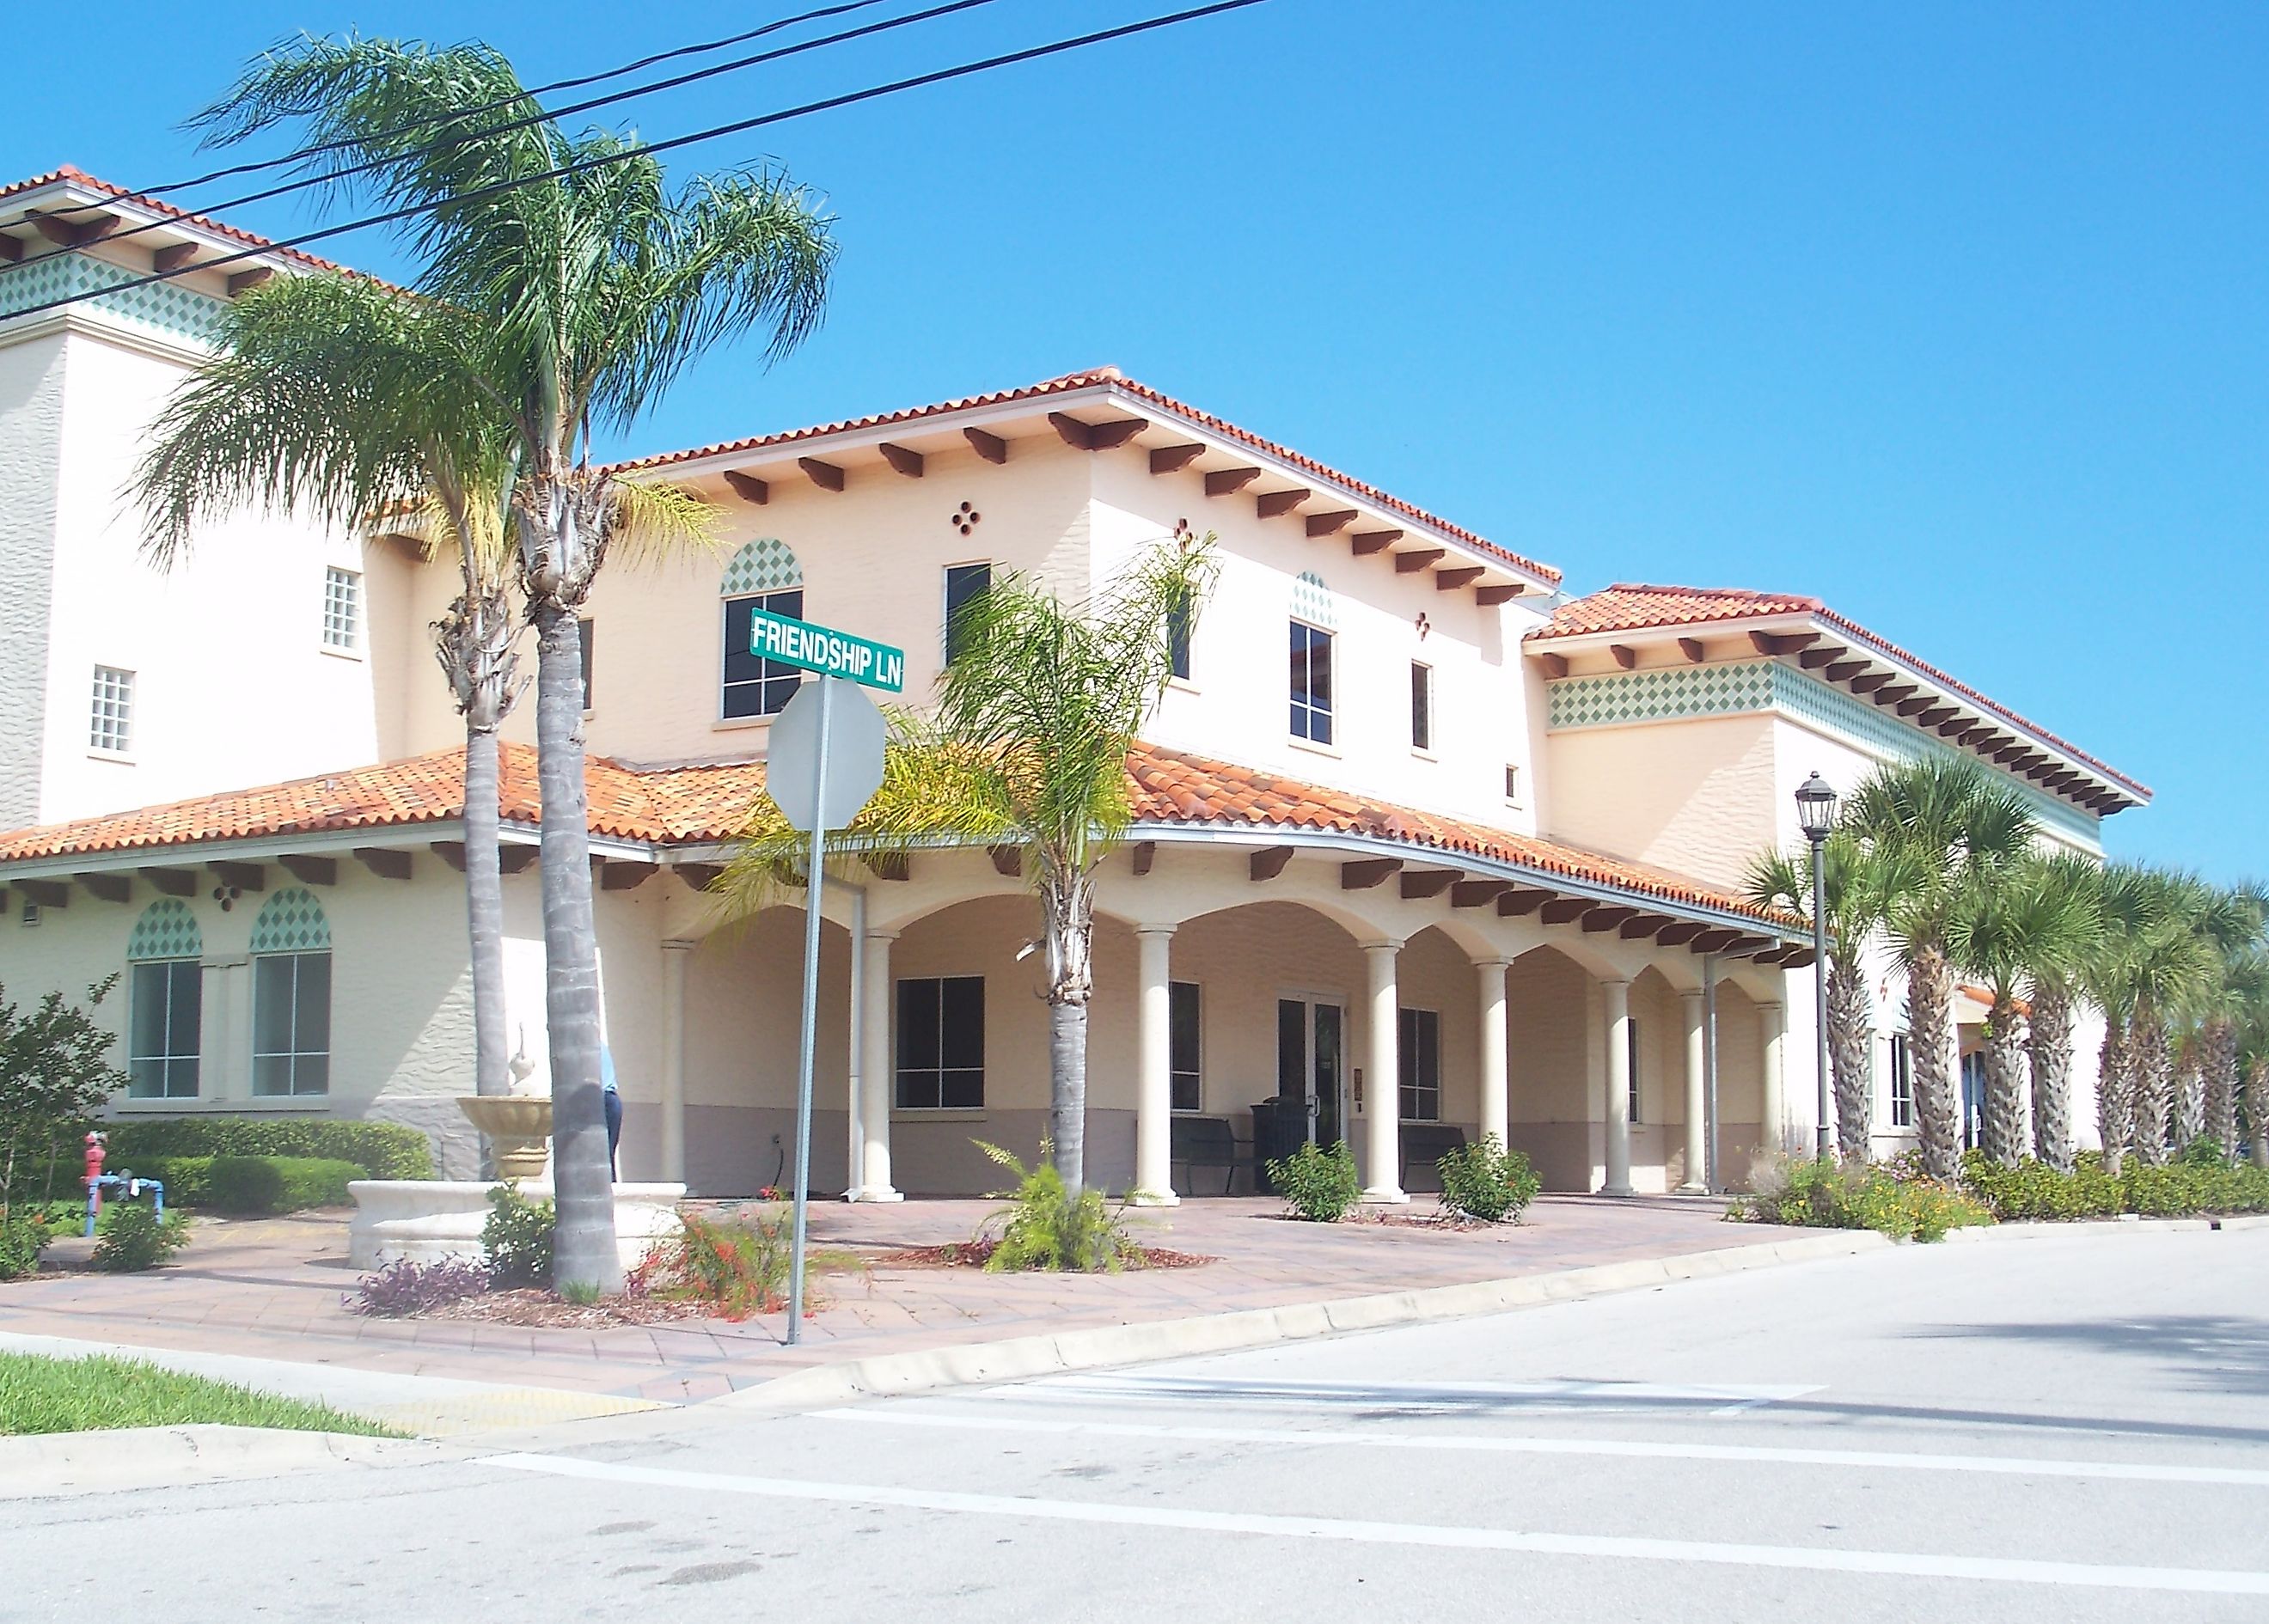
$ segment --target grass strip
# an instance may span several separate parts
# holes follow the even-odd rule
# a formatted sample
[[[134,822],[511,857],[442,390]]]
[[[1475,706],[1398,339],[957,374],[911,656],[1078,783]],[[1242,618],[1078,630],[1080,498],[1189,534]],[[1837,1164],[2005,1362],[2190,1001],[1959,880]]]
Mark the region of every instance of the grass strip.
[[[320,1404],[264,1394],[233,1384],[166,1369],[146,1362],[100,1355],[77,1359],[0,1353],[0,1436],[99,1429],[208,1423],[387,1436],[407,1436],[393,1428]]]

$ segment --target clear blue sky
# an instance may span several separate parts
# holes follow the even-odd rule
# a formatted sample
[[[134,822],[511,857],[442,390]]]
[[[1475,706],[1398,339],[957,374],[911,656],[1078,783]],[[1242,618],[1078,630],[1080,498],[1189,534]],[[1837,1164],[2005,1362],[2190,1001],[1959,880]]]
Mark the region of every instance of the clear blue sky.
[[[1248,12],[691,150],[689,167],[778,159],[833,201],[844,248],[832,319],[807,351],[765,375],[747,352],[716,354],[623,447],[655,450],[1015,384],[1105,361],[1561,566],[1576,591],[1625,579],[1809,591],[2155,787],[2160,804],[2107,825],[2115,853],[2196,865],[2219,878],[2264,873],[2260,623],[2269,574],[2269,6],[1562,6],[1274,0]],[[66,159],[129,186],[197,168],[176,126],[262,44],[298,28],[489,40],[535,81],[594,69],[796,9],[794,0],[648,6],[249,0],[196,9],[118,0],[98,11],[31,7],[11,27],[14,75],[0,170],[27,174]],[[615,110],[654,137],[1170,7],[1002,0],[974,14]],[[362,236],[329,251],[382,273],[395,263],[383,239]],[[310,219],[282,202],[231,216],[277,234]]]

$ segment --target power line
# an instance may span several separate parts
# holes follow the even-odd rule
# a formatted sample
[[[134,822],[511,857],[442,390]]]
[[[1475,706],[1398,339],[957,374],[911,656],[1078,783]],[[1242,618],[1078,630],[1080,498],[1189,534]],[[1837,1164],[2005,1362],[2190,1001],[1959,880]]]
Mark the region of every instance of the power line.
[[[676,77],[512,119],[480,130],[444,136],[415,150],[428,151],[482,139],[811,51],[991,4],[996,0],[950,0],[929,8],[684,73]],[[198,212],[209,215],[347,179],[395,160],[375,159],[199,207]],[[113,243],[177,225],[176,219],[162,218],[108,234],[98,240]],[[294,162],[296,158],[357,144],[344,140],[310,148],[270,163]],[[420,122],[435,124],[469,116],[484,109],[477,108]],[[65,247],[21,262],[26,265],[75,251]],[[418,125],[412,123],[370,137],[376,142]],[[857,0],[860,4],[879,4],[881,0]],[[499,101],[489,107],[514,104]]]
[[[1211,4],[925,73],[656,142],[640,144],[458,194],[447,200],[448,206],[731,135],[915,89],[1137,35],[1262,4],[1265,0],[1216,0]],[[411,218],[441,205],[418,203],[247,248],[188,267],[134,277],[105,289],[78,292],[31,305],[9,314],[8,321],[177,279],[193,270],[208,270],[351,233]]]

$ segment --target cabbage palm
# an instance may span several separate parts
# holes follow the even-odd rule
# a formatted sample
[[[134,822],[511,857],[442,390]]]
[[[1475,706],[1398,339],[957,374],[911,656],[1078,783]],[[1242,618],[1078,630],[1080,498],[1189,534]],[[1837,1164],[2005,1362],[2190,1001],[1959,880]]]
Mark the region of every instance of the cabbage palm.
[[[332,181],[335,194],[409,213],[401,227],[419,294],[465,313],[479,339],[467,372],[503,417],[514,457],[518,574],[537,641],[537,720],[547,1003],[558,1202],[555,1276],[562,1284],[611,1288],[619,1281],[598,1070],[599,1003],[584,773],[578,612],[612,548],[634,542],[639,514],[669,507],[663,492],[632,486],[591,459],[593,432],[632,424],[693,361],[718,343],[761,330],[770,358],[796,347],[822,317],[834,250],[827,220],[803,190],[769,172],[706,176],[673,191],[657,160],[617,133],[563,131],[524,90],[507,60],[490,48],[351,40],[296,41],[260,59],[224,100],[198,117],[211,143],[227,144],[284,123],[303,126],[302,169]]]
[[[2089,994],[2106,1016],[2106,1039],[2099,1078],[2099,1118],[2107,1166],[2115,1170],[2129,1148],[2147,1164],[2162,1164],[2167,1159],[2173,1081],[2169,1026],[2211,985],[2214,969],[2213,951],[2195,924],[2203,889],[2193,877],[2175,872],[2122,864],[2106,867],[2102,890],[2103,931],[2083,973]]]
[[[2013,1167],[2026,1151],[2027,1045],[2021,1035],[2022,990],[2028,984],[2062,977],[2076,967],[2094,923],[2092,888],[2074,884],[2067,866],[2043,857],[2032,856],[1979,870],[1956,897],[1947,921],[1947,949],[1957,971],[1983,981],[1992,999],[1984,1050],[1985,1089],[1983,1148],[1994,1160]]]
[[[1897,888],[1867,851],[1847,832],[1832,833],[1824,849],[1823,890],[1829,946],[1827,965],[1828,1040],[1839,1151],[1845,1161],[1866,1162],[1871,1148],[1873,1001],[1866,985],[1865,960],[1867,948],[1881,921],[1887,892]],[[1785,908],[1809,919],[1814,897],[1809,844],[1799,850],[1763,853],[1753,863],[1747,882],[1748,897],[1761,905]]]
[[[2247,886],[2206,891],[2193,917],[2193,926],[2208,943],[2213,957],[2213,974],[2199,1004],[2195,1045],[2199,1081],[2194,1137],[2209,1139],[2225,1158],[2234,1158],[2240,1151],[2237,1120],[2240,1072],[2238,1023],[2243,1007],[2240,972],[2263,942],[2265,919],[2269,919],[2269,901],[2258,888]]]
[[[2018,793],[1967,758],[1944,757],[1877,768],[1855,791],[1845,814],[1846,826],[1873,856],[1904,867],[1901,886],[1886,898],[1885,931],[1906,972],[1917,1120],[1925,1168],[1931,1177],[1950,1181],[1958,1176],[1962,1142],[1958,1039],[1954,1014],[1955,976],[1949,941],[1960,901],[1967,892],[2029,853],[2036,828]]]
[[[2269,949],[2257,948],[2238,957],[2228,970],[2232,1025],[2242,1087],[2242,1128],[2255,1165],[2269,1168]]]
[[[184,555],[197,527],[238,511],[299,512],[336,531],[360,532],[379,515],[406,510],[430,550],[447,546],[459,567],[461,592],[434,630],[435,650],[466,724],[463,829],[477,1093],[507,1091],[499,842],[498,730],[514,701],[518,624],[508,599],[510,436],[495,399],[472,385],[465,363],[478,336],[450,306],[403,296],[367,279],[324,275],[279,279],[235,299],[221,313],[217,353],[179,385],[152,424],[131,491],[151,519],[145,550],[163,564]]]
[[[2071,1081],[2076,1004],[2081,994],[2081,975],[2102,935],[2102,870],[2100,863],[2072,853],[2060,853],[2044,860],[2058,883],[2079,899],[2078,935],[2068,956],[2047,956],[2026,966],[2025,993],[2029,1008],[2026,1023],[2028,1059],[2032,1082],[2033,1154],[2042,1162],[2066,1172],[2073,1167],[2075,1145],[2072,1116]]]
[[[1021,846],[1024,872],[1040,903],[1046,1000],[1049,1008],[1050,1162],[1072,1193],[1084,1188],[1087,1015],[1092,992],[1093,874],[1133,821],[1127,758],[1166,687],[1174,663],[1170,626],[1192,624],[1216,571],[1211,539],[1184,537],[1154,549],[1089,602],[1066,602],[1032,577],[1006,572],[961,611],[951,631],[957,653],[940,678],[934,716],[894,715],[883,786],[838,842],[846,849],[897,855],[928,845]],[[767,903],[782,874],[803,863],[804,841],[767,801],[756,809],[725,881],[729,907],[744,913]]]

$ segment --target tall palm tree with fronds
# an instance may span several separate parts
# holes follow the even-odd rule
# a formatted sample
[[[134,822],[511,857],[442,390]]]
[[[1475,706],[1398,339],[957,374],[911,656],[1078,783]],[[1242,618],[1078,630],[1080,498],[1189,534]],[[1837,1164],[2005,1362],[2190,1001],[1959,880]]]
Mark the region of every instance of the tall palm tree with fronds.
[[[1958,894],[1947,919],[1947,951],[1957,971],[1982,980],[1991,998],[1984,1051],[1985,1091],[1982,1144],[1986,1154],[2005,1165],[2014,1166],[2028,1148],[2026,1009],[2021,1008],[2022,989],[2044,979],[2053,981],[2076,969],[2092,932],[2093,890],[2074,887],[2066,868],[2047,858],[2031,856],[1979,869]]]
[[[2102,935],[2101,864],[2068,851],[2043,859],[2051,874],[2049,882],[2078,900],[2077,930],[2068,955],[2048,956],[2025,965],[2027,1055],[2032,1084],[2033,1154],[2042,1162],[2066,1172],[2073,1169],[2075,1147],[2072,1115],[2072,1074],[2076,1005],[2081,995],[2081,978]]]
[[[1925,1171],[1948,1182],[1958,1177],[1962,1143],[1958,1040],[1954,1012],[1955,974],[1948,941],[1960,900],[1970,890],[2029,853],[2036,828],[2019,794],[1965,757],[1939,757],[1914,763],[1878,767],[1855,791],[1844,814],[1847,827],[1872,855],[1905,867],[1904,883],[1886,900],[1885,931],[1906,971],[1917,1122]]]
[[[1827,966],[1828,1040],[1839,1155],[1847,1162],[1866,1162],[1871,1149],[1873,1001],[1867,986],[1865,961],[1868,946],[1881,922],[1887,896],[1897,889],[1896,880],[1849,833],[1832,833],[1824,849],[1823,888],[1829,949]],[[1762,905],[1784,908],[1809,919],[1814,900],[1809,844],[1799,851],[1763,853],[1752,865],[1746,883],[1750,899]]]
[[[477,386],[468,365],[478,337],[462,312],[358,277],[325,275],[280,278],[235,299],[221,314],[217,351],[177,387],[153,423],[129,492],[150,517],[144,550],[166,565],[185,554],[198,527],[238,511],[298,512],[332,529],[354,534],[391,513],[432,550],[447,549],[458,565],[461,591],[434,630],[435,651],[466,725],[463,826],[477,1093],[508,1091],[499,838],[498,731],[514,698],[518,621],[509,599],[512,439],[496,399]]]
[[[543,903],[558,1208],[554,1273],[562,1284],[613,1289],[620,1281],[598,1072],[600,1017],[584,773],[578,613],[611,550],[632,540],[639,511],[668,498],[622,482],[593,458],[593,434],[633,424],[692,362],[722,342],[760,331],[771,358],[796,347],[821,320],[835,249],[828,220],[804,190],[770,172],[704,176],[676,190],[632,138],[602,130],[571,135],[545,115],[502,55],[479,43],[445,48],[356,38],[300,41],[266,55],[199,121],[211,144],[226,144],[284,124],[299,126],[303,170],[330,181],[332,196],[407,211],[401,229],[419,293],[465,314],[481,339],[469,372],[491,397],[510,429],[520,584],[536,633]]]
[[[2237,1121],[2241,1076],[2238,1024],[2243,1005],[2240,971],[2262,947],[2265,922],[2269,920],[2269,900],[2258,887],[2249,886],[2208,890],[2193,918],[2193,926],[2206,940],[2213,956],[2213,975],[2199,1001],[2195,1037],[2198,1086],[2196,1135],[2212,1141],[2225,1159],[2240,1154]]]
[[[1009,572],[960,611],[950,631],[955,655],[941,676],[933,715],[895,714],[883,786],[839,840],[843,849],[894,856],[935,844],[1021,846],[1025,876],[1038,898],[1049,1033],[1049,1157],[1069,1192],[1083,1189],[1088,1006],[1092,994],[1093,873],[1130,826],[1134,801],[1127,759],[1165,690],[1173,668],[1173,628],[1191,626],[1216,573],[1212,539],[1188,536],[1153,549],[1087,601],[1064,602],[1038,578]],[[745,913],[769,902],[783,874],[804,863],[803,842],[767,800],[756,809],[724,882],[728,908]]]
[[[2103,931],[2084,974],[2090,997],[2105,1014],[2106,1035],[2099,1074],[2099,1120],[2107,1166],[2115,1171],[2127,1151],[2151,1166],[2168,1160],[2174,1080],[2169,1028],[2212,983],[2215,965],[2212,949],[2196,925],[2203,890],[2191,875],[2118,863],[2106,868],[2102,889]]]
[[[2242,1090],[2240,1126],[2255,1165],[2269,1168],[2269,949],[2258,948],[2239,958],[2229,969],[2230,1005]]]

